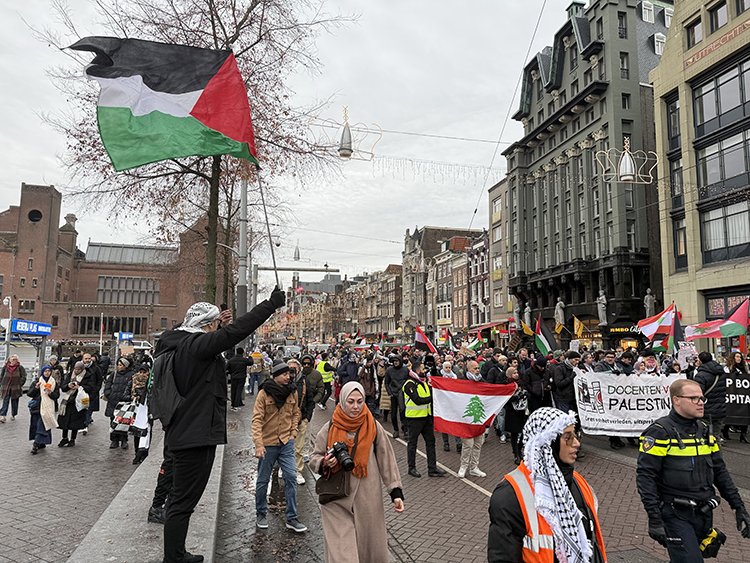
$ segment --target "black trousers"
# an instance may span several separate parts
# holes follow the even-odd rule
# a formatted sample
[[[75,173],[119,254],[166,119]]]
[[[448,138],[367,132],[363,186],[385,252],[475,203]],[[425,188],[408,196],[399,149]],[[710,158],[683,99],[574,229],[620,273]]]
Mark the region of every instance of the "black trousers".
[[[239,379],[231,379],[230,383],[231,385],[231,406],[236,408],[243,404],[243,392],[244,388],[245,380]]]
[[[164,527],[164,558],[163,563],[178,563],[185,557],[185,542],[191,515],[202,496],[210,476],[215,456],[216,446],[212,445],[181,450],[171,452],[174,459],[174,475],[172,489],[166,507],[166,513]]]
[[[320,403],[324,406],[326,405],[329,398],[331,397],[332,393],[332,382],[326,382],[328,383],[324,383],[324,394],[322,398]]]
[[[391,396],[391,406],[390,413],[391,421],[393,428],[394,432],[399,432],[399,419],[400,419],[402,428],[405,432],[408,430],[405,416],[405,412],[402,408],[401,403],[398,396]]]
[[[153,500],[151,505],[155,508],[160,508],[164,507],[172,488],[174,460],[172,455],[165,442],[163,450],[163,461],[160,468]]]
[[[681,538],[682,545],[669,544],[667,549],[672,563],[702,563],[704,560],[699,547],[700,542],[707,536],[713,525],[713,513],[705,514],[688,508],[674,507],[670,504],[665,504],[662,508],[662,516],[667,537],[674,538]]]
[[[432,416],[417,418],[410,418],[406,420],[405,427],[409,433],[409,437],[407,447],[408,468],[416,468],[416,460],[417,444],[420,434],[424,439],[427,458],[428,471],[434,471],[437,467],[435,444],[435,440]]]

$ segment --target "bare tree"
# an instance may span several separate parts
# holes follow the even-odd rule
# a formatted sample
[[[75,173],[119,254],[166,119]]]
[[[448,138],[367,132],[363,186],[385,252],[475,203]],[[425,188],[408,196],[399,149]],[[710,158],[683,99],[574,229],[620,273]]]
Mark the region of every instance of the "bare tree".
[[[313,47],[317,32],[347,23],[351,18],[325,15],[322,10],[322,0],[94,0],[101,23],[112,35],[217,49],[232,49],[248,90],[259,158],[265,178],[291,176],[304,183],[336,169],[329,151],[315,143],[308,134],[306,116],[320,108],[294,108],[286,78],[292,70],[306,69],[312,73],[320,70]],[[69,140],[63,162],[68,167],[76,187],[68,190],[69,195],[85,196],[87,204],[119,214],[152,212],[154,234],[162,240],[173,240],[176,229],[195,224],[195,218],[204,212],[208,218],[206,238],[206,299],[216,300],[217,233],[222,220],[225,245],[233,242],[232,227],[237,207],[235,185],[241,176],[254,183],[256,171],[246,163],[220,156],[171,159],[116,174],[99,138],[95,112],[98,89],[94,83],[82,79],[81,69],[91,58],[85,54],[64,50],[75,63],[50,69],[49,73],[55,84],[70,101],[69,111],[44,117]],[[64,0],[54,0],[52,6],[60,25],[57,29],[34,29],[41,39],[62,49],[88,34],[77,27]],[[269,193],[267,199],[278,202],[283,198]]]

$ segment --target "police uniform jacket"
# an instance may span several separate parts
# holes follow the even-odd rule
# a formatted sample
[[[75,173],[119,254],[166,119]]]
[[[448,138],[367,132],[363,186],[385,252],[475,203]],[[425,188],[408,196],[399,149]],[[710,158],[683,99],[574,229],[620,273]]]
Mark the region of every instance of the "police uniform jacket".
[[[674,498],[689,499],[700,502],[707,500],[715,495],[714,485],[733,510],[743,507],[743,503],[723,460],[717,439],[709,433],[708,426],[702,420],[688,419],[671,410],[667,417],[663,417],[647,428],[640,438],[640,452],[637,464],[636,484],[647,514],[654,518],[661,518],[661,502],[672,502]]]

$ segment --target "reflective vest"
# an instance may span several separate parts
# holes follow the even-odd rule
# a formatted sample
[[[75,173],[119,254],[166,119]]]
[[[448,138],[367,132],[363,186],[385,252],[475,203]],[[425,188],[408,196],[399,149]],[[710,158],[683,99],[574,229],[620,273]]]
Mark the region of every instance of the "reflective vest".
[[[431,409],[431,404],[427,404],[419,405],[415,404],[405,392],[404,389],[406,385],[411,380],[407,380],[402,387],[402,392],[404,396],[405,410],[405,418],[421,418],[426,417],[432,414]],[[426,382],[418,382],[416,387],[419,398],[430,398],[431,394],[431,390],[429,386]]]
[[[553,531],[542,515],[537,512],[534,497],[534,493],[529,471],[525,464],[521,463],[518,468],[504,477],[513,488],[522,511],[526,528],[526,535],[523,541],[522,554],[524,563],[553,563],[555,556]],[[598,502],[591,488],[582,476],[574,471],[574,477],[589,511],[593,517],[596,539],[604,561],[607,561],[603,539],[597,513]]]
[[[323,383],[331,383],[333,379],[334,373],[333,371],[325,371],[324,367],[327,361],[320,360],[316,366],[316,369],[321,375]]]

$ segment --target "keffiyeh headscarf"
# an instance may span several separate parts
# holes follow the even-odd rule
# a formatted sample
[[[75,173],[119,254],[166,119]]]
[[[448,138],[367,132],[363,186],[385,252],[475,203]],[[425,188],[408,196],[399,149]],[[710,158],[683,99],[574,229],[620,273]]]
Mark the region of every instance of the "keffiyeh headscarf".
[[[218,307],[210,303],[204,302],[199,302],[190,306],[186,314],[183,322],[177,330],[192,332],[200,332],[201,328],[217,320],[220,315],[220,311]]]
[[[593,551],[585,532],[582,516],[553,454],[553,444],[562,433],[566,427],[576,423],[575,413],[571,411],[567,414],[555,408],[543,407],[533,412],[524,426],[523,435],[525,445],[524,454],[524,462],[529,470],[534,490],[536,508],[552,528],[556,555],[561,563],[587,563],[592,559]]]

